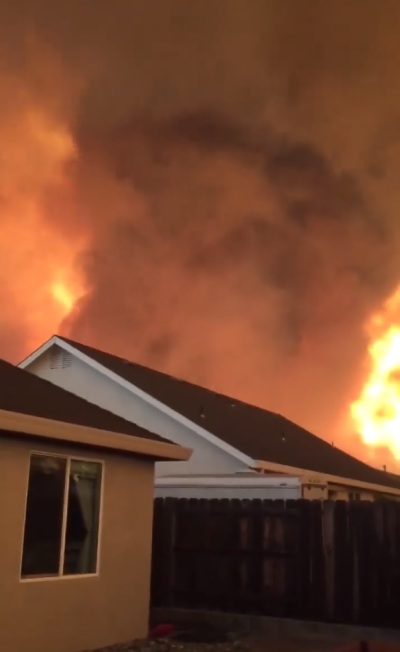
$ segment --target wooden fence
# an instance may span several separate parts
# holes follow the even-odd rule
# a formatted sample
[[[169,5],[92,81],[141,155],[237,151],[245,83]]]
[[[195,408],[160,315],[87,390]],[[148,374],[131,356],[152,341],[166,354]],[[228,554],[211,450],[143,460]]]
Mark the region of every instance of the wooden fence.
[[[400,627],[400,504],[393,502],[370,502],[264,501],[157,499],[155,503],[153,547],[152,601],[153,607],[173,607],[215,610],[387,627]]]

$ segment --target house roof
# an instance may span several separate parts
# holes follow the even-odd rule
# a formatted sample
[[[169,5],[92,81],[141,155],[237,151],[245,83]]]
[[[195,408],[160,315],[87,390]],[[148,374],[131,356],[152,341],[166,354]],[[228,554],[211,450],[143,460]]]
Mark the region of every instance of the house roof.
[[[68,339],[56,336],[58,341],[67,343],[75,349],[196,424],[229,445],[253,459],[353,480],[400,490],[400,478],[374,468],[364,463],[280,415],[243,402],[113,355]]]
[[[0,359],[0,410],[4,411],[49,419],[54,421],[83,426],[159,442],[167,442],[159,436],[148,431],[57,386],[26,371]]]

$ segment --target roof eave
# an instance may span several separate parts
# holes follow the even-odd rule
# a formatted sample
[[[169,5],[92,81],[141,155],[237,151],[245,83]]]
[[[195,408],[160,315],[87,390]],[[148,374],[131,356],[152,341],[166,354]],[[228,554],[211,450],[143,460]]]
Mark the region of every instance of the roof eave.
[[[0,410],[0,430],[29,436],[42,438],[46,440],[59,441],[64,443],[82,445],[90,447],[107,449],[117,452],[129,454],[134,454],[151,458],[155,461],[187,461],[191,456],[193,450],[170,443],[99,429],[13,412]]]
[[[315,471],[289,466],[279,464],[258,459],[255,463],[255,469],[262,471],[275,471],[288,474],[300,475],[304,484],[316,484],[323,482],[342,485],[358,489],[363,489],[376,492],[400,496],[400,489],[378,484],[359,481],[355,479],[342,477]]]

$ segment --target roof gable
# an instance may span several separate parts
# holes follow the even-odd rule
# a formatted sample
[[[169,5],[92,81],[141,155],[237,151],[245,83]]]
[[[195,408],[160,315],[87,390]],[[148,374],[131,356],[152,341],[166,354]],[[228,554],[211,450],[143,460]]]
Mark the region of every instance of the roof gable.
[[[400,488],[400,479],[370,466],[337,448],[280,415],[204,388],[74,341],[57,336],[46,342],[46,348],[55,343],[69,350],[73,350],[91,360],[109,373],[152,398],[198,428],[199,434],[211,436],[227,446],[230,451],[237,451],[250,465],[258,460],[360,481],[381,486]],[[28,366],[34,354],[21,364]]]

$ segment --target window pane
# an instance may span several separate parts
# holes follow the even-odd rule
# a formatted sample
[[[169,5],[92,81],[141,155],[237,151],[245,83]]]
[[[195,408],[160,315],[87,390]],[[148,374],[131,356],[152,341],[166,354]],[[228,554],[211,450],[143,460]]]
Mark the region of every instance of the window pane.
[[[59,571],[62,529],[66,468],[67,463],[65,459],[45,455],[33,454],[31,458],[27,499],[21,575],[24,577],[42,575],[57,575]]]
[[[65,548],[64,567],[63,571],[66,575],[95,573],[97,569],[97,558],[101,480],[102,468],[101,464],[71,460],[69,484],[68,506]]]

